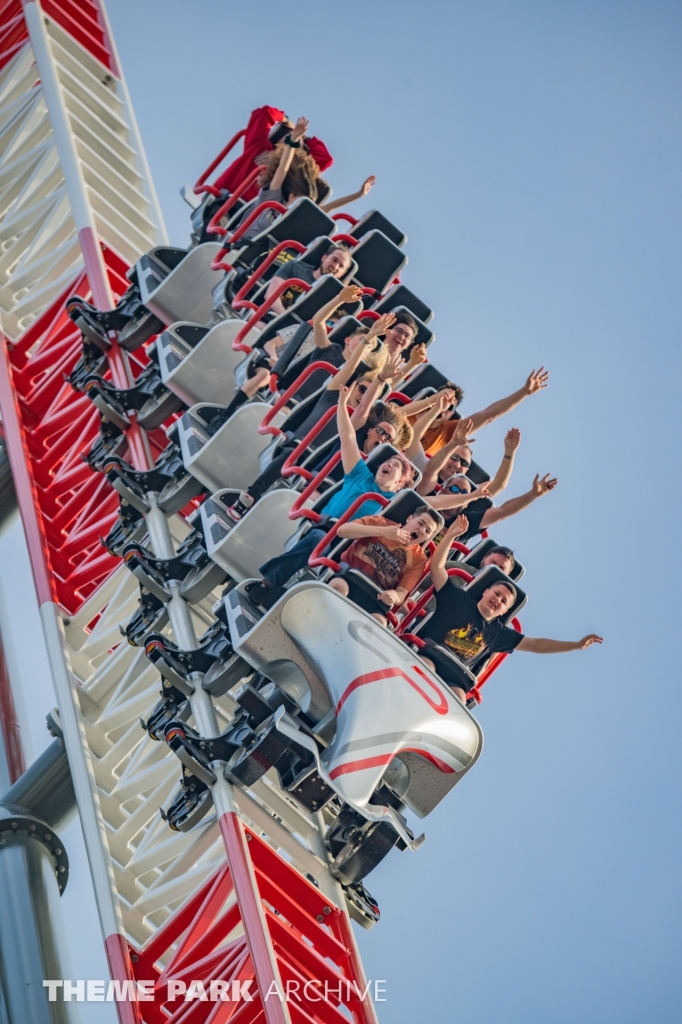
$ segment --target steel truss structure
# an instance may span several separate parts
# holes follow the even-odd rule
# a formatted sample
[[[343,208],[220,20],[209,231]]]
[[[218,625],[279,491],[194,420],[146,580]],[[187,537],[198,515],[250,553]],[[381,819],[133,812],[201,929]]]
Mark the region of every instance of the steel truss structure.
[[[64,300],[76,292],[102,309],[111,308],[127,287],[126,270],[146,250],[165,241],[163,225],[104,9],[98,0],[7,0],[0,10],[0,410],[37,591],[46,642],[111,975],[120,984],[154,980],[153,1001],[117,1001],[118,1018],[127,1024],[193,1024],[225,1022],[283,1024],[374,1024],[376,1019],[340,886],[330,875],[318,815],[309,813],[266,776],[250,787],[236,790],[220,775],[211,787],[215,814],[189,833],[171,832],[158,809],[178,785],[178,762],[171,750],[142,731],[138,722],[158,700],[159,675],[142,650],[121,640],[120,626],[135,612],[139,590],[135,578],[99,544],[117,515],[118,499],[108,482],[82,461],[96,437],[100,418],[93,404],[65,381],[80,355],[80,333],[65,315]],[[175,592],[169,604],[170,628],[179,645],[191,649],[210,623],[215,593],[190,606]],[[189,704],[201,734],[217,736],[231,720],[235,706],[229,694],[212,700],[197,681]],[[171,557],[189,529],[181,514],[168,518],[153,506],[146,523],[155,554]],[[166,437],[144,431],[132,416],[126,435],[129,459],[138,469],[150,468]],[[119,388],[130,384],[144,366],[144,354],[127,355],[113,340],[108,355],[108,376]],[[188,1002],[175,998],[169,980],[213,984],[221,998]]]

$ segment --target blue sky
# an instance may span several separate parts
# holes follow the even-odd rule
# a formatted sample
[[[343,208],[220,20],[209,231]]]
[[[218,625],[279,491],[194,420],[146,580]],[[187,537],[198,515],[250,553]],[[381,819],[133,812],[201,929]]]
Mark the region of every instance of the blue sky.
[[[346,3],[192,0],[108,0],[108,10],[172,242],[183,245],[188,236],[188,211],[177,190],[194,180],[255,106],[268,103],[306,117],[336,158],[327,176],[338,195],[354,190],[369,172],[379,178],[369,200],[352,212],[376,206],[407,232],[409,260],[402,279],[435,308],[433,361],[466,389],[464,410],[472,411],[520,386],[530,370],[544,363],[551,371],[551,388],[478,436],[476,459],[494,470],[506,429],[517,425],[524,435],[508,496],[526,490],[536,472],[557,474],[559,488],[493,534],[514,548],[527,568],[523,626],[528,634],[573,639],[593,630],[605,636],[604,647],[552,659],[516,653],[490,683],[479,714],[487,746],[476,768],[425,823],[428,841],[418,853],[394,853],[367,881],[382,906],[382,924],[359,938],[369,977],[387,980],[387,1002],[378,1006],[381,1023],[482,1024],[676,1024],[680,1019],[680,701],[677,641],[680,567],[679,504],[681,5],[661,2],[413,2],[378,0]]]

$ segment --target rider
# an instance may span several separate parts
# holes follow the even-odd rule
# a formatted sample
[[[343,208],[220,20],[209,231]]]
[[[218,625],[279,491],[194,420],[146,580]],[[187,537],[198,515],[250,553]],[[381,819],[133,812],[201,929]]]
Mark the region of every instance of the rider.
[[[433,537],[443,524],[442,516],[427,504],[417,508],[402,526],[382,516],[366,516],[344,524],[337,530],[337,536],[352,539],[353,543],[341,554],[341,561],[351,568],[359,570],[382,590],[374,598],[355,586],[350,595],[354,601],[385,625],[385,610],[400,606],[422,577],[428,560],[421,546]],[[342,574],[331,577],[330,586],[346,597],[351,590],[347,578]]]
[[[527,637],[497,620],[513,607],[518,594],[511,580],[499,581],[487,588],[476,603],[465,590],[459,589],[448,576],[445,566],[452,541],[458,534],[462,524],[455,520],[443,536],[432,557],[430,567],[436,602],[435,612],[420,631],[421,638],[446,648],[464,662],[471,661],[484,651],[512,653],[515,649],[540,654],[552,654],[584,649],[603,640],[597,634],[589,634],[576,642]],[[460,700],[466,701],[461,675],[457,675],[454,667],[450,675],[446,660],[439,659],[438,672]],[[436,667],[432,658],[424,657],[424,661],[436,672]]]

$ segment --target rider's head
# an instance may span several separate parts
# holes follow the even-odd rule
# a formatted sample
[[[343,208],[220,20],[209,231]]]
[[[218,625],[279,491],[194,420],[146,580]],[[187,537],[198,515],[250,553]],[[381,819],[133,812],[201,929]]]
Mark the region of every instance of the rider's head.
[[[449,492],[454,494],[463,493],[471,493],[472,487],[471,481],[465,476],[461,474],[455,474],[446,480],[443,485],[442,492]]]
[[[363,444],[363,453],[368,454],[381,444],[391,444],[398,449],[403,450],[410,446],[413,435],[413,429],[402,413],[392,406],[382,403],[377,403],[372,409],[368,418],[368,428],[366,438]]]
[[[486,621],[490,621],[507,613],[516,601],[517,593],[513,585],[506,582],[497,582],[485,590],[477,606],[481,615]]]
[[[451,475],[466,473],[471,466],[472,456],[471,450],[467,445],[462,445],[455,448],[453,452],[439,473],[439,478],[440,482],[447,480]]]
[[[403,488],[411,486],[414,476],[414,470],[410,463],[402,455],[395,455],[385,460],[376,471],[375,480],[379,490],[396,493]]]
[[[333,246],[322,258],[320,264],[320,269],[321,275],[330,275],[337,278],[343,277],[347,272],[352,261],[352,256],[349,250],[344,247],[338,246]]]
[[[411,345],[417,335],[418,331],[417,323],[411,315],[405,311],[401,311],[396,314],[396,318],[394,324],[384,333],[384,342],[390,354],[402,351]]]
[[[490,565],[494,565],[501,569],[506,575],[510,575],[516,565],[513,551],[509,548],[501,545],[497,545],[488,551],[481,561],[480,568],[482,569]]]
[[[411,542],[421,544],[431,539],[444,524],[443,518],[438,511],[426,504],[417,508],[404,525],[404,529],[410,534]]]

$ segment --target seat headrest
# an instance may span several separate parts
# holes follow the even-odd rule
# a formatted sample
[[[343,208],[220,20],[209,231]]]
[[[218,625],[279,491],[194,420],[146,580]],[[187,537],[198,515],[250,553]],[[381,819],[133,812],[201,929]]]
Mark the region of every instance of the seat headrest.
[[[402,247],[407,240],[407,236],[382,214],[376,210],[372,210],[365,213],[347,233],[352,236],[358,239],[363,237],[373,230],[379,230],[398,247]]]
[[[381,294],[393,279],[400,272],[407,262],[407,258],[395,244],[384,234],[378,230],[372,230],[362,237],[358,244],[353,250],[353,256],[358,268],[353,281],[363,287],[373,288]]]
[[[428,305],[421,300],[404,284],[400,283],[392,286],[380,300],[370,308],[379,313],[391,311],[396,307],[404,307],[414,316],[425,324],[433,318],[434,312]]]
[[[498,546],[498,542],[489,537],[481,540],[471,551],[468,555],[461,559],[461,563],[463,567],[470,566],[479,570],[482,561],[492,549]],[[509,575],[514,583],[522,578],[525,572],[525,567],[515,557],[515,563],[514,567]]]

